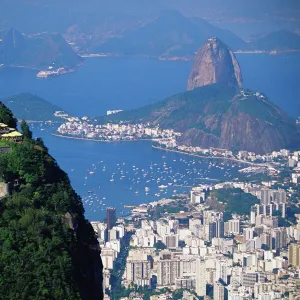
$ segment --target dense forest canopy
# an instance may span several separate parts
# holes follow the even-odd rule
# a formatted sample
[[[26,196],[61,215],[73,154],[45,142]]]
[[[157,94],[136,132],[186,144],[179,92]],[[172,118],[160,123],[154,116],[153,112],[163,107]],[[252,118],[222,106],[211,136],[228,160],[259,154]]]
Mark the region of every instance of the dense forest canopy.
[[[48,150],[41,139],[34,140],[27,124],[23,121],[20,128],[24,136],[24,143],[16,143],[0,140],[0,146],[11,146],[11,152],[0,154],[0,180],[9,183],[11,193],[0,201],[0,299],[13,299],[102,299],[102,265],[100,257],[100,253],[93,229],[84,216],[84,211],[81,199],[72,188],[67,175],[59,167],[54,159],[49,155]],[[16,122],[11,112],[4,105],[0,103],[0,121],[15,128]]]

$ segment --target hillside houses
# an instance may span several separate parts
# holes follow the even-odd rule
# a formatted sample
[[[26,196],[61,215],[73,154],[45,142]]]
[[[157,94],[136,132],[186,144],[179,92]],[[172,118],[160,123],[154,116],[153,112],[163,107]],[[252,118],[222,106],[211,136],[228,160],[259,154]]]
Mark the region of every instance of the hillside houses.
[[[23,135],[15,129],[13,128],[11,128],[7,125],[3,123],[0,123],[0,140],[5,140],[15,142],[22,142],[23,138]]]

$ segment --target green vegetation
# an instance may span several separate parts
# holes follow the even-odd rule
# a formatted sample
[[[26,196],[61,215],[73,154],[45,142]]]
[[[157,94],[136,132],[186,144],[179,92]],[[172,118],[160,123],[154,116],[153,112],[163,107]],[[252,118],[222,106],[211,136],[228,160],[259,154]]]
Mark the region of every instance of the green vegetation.
[[[174,95],[162,101],[136,109],[122,112],[117,114],[104,117],[104,121],[128,121],[133,123],[154,121],[155,123],[159,123],[161,127],[172,128],[179,122],[184,122],[184,127],[193,128],[193,127],[205,130],[205,125],[200,117],[198,116],[205,117],[206,114],[202,112],[206,106],[208,106],[208,110],[207,114],[217,114],[226,112],[226,111],[230,105],[230,102],[236,92],[235,88],[228,87],[216,84]]]
[[[165,250],[167,247],[163,242],[159,240],[159,242],[158,240],[154,246],[156,249],[157,250]]]
[[[10,127],[12,128],[16,128],[17,121],[13,116],[12,112],[2,103],[0,101],[0,123],[4,123]]]
[[[184,289],[179,289],[173,292],[170,289],[166,288],[161,289],[157,290],[150,289],[150,287],[146,286],[143,287],[135,285],[133,285],[127,288],[123,287],[124,288],[117,293],[119,294],[115,294],[114,298],[112,299],[119,299],[122,297],[127,297],[131,294],[133,293],[137,296],[142,296],[143,300],[150,300],[150,297],[156,295],[161,295],[167,293],[172,293],[172,299],[178,300],[182,299],[183,295]]]
[[[37,35],[26,36],[13,29],[10,29],[1,36],[2,42],[0,46],[0,63],[9,66],[20,66],[41,69],[47,69],[50,65],[54,68],[63,67],[67,69],[76,67],[82,62],[82,58],[75,53],[70,45],[66,41],[61,34],[54,33],[56,34],[45,33]]]
[[[14,111],[15,116],[19,119],[29,120],[34,121],[58,121],[62,119],[54,116],[54,111],[61,111],[63,110],[59,107],[37,96],[31,94],[25,93],[26,94],[21,94],[9,97],[1,100],[10,110]]]
[[[49,154],[41,139],[33,140],[29,129],[26,123],[22,122],[21,128],[25,137],[24,142],[19,144],[6,142],[1,143],[12,147],[12,151],[0,155],[0,177],[3,181],[12,183],[12,194],[1,200],[0,211],[0,295],[5,295],[6,300],[21,299],[39,300],[60,299],[99,299],[101,295],[102,264],[100,259],[98,247],[94,232],[90,224],[84,217],[84,211],[81,199],[72,188],[68,177],[59,167],[56,162]],[[16,123],[10,111],[1,104],[0,109],[0,122],[5,122],[11,126]]]
[[[162,217],[163,217],[165,213],[174,214],[174,213],[178,213],[181,211],[187,211],[188,209],[184,202],[179,200],[170,203],[166,205],[158,205],[152,208],[148,213],[149,213],[149,217],[153,220],[157,220]]]
[[[245,99],[239,101],[239,107],[241,111],[253,117],[264,120],[264,121],[271,122],[272,122],[275,126],[277,122],[279,126],[281,121],[278,117],[278,110],[276,106],[265,99],[264,101],[252,93]]]
[[[299,133],[296,128],[295,121],[286,114],[279,108],[264,97],[262,98],[254,92],[246,91],[244,96],[239,89],[219,84],[213,84],[175,95],[154,104],[108,116],[104,116],[98,119],[100,123],[107,122],[150,123],[165,129],[172,129],[183,134],[178,140],[180,144],[185,144],[207,148],[212,147],[221,148],[225,147],[233,151],[245,150],[257,153],[267,153],[279,148],[297,148],[300,144]]]
[[[225,206],[225,212],[232,214],[248,215],[250,214],[250,210],[252,205],[259,204],[259,202],[258,198],[248,193],[243,192],[241,189],[225,188],[217,190],[216,190],[211,193],[211,195],[215,196],[219,202],[222,202]]]

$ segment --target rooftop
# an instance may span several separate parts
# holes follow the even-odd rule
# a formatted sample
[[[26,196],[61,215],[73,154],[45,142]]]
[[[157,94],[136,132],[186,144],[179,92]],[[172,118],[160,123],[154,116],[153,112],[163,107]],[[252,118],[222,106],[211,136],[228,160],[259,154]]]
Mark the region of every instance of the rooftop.
[[[16,131],[11,132],[6,134],[3,134],[2,137],[20,137],[24,136],[20,133]]]

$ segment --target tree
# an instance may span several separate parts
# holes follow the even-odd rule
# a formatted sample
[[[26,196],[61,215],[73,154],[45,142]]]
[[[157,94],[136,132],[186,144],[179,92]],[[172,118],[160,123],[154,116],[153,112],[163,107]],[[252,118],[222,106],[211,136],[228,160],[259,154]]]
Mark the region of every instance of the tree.
[[[159,240],[160,241],[156,241],[158,242],[153,246],[158,250],[163,250],[167,248],[167,247],[163,242]]]
[[[179,244],[179,247],[183,248],[184,246],[185,248],[186,244],[184,241],[179,241],[178,246]]]
[[[27,124],[23,121],[20,127],[26,139],[25,143],[11,143],[11,151],[0,155],[0,175],[5,182],[11,181],[19,184],[12,185],[13,193],[0,201],[0,295],[5,295],[6,300],[21,299],[41,300],[58,299],[74,300],[85,299],[101,299],[102,287],[101,283],[102,265],[94,231],[90,224],[84,217],[84,211],[81,199],[72,188],[68,176],[59,167],[56,162],[49,154],[42,141],[34,141]],[[13,127],[15,120],[0,102],[0,121]]]
[[[4,105],[1,101],[0,103],[0,123],[4,123],[10,127],[15,128],[16,128],[17,121],[14,117],[11,111],[6,107]]]
[[[28,125],[25,120],[22,120],[21,123],[20,128],[21,126],[21,131],[24,137],[28,139],[32,139],[32,134],[31,130],[30,130]]]

